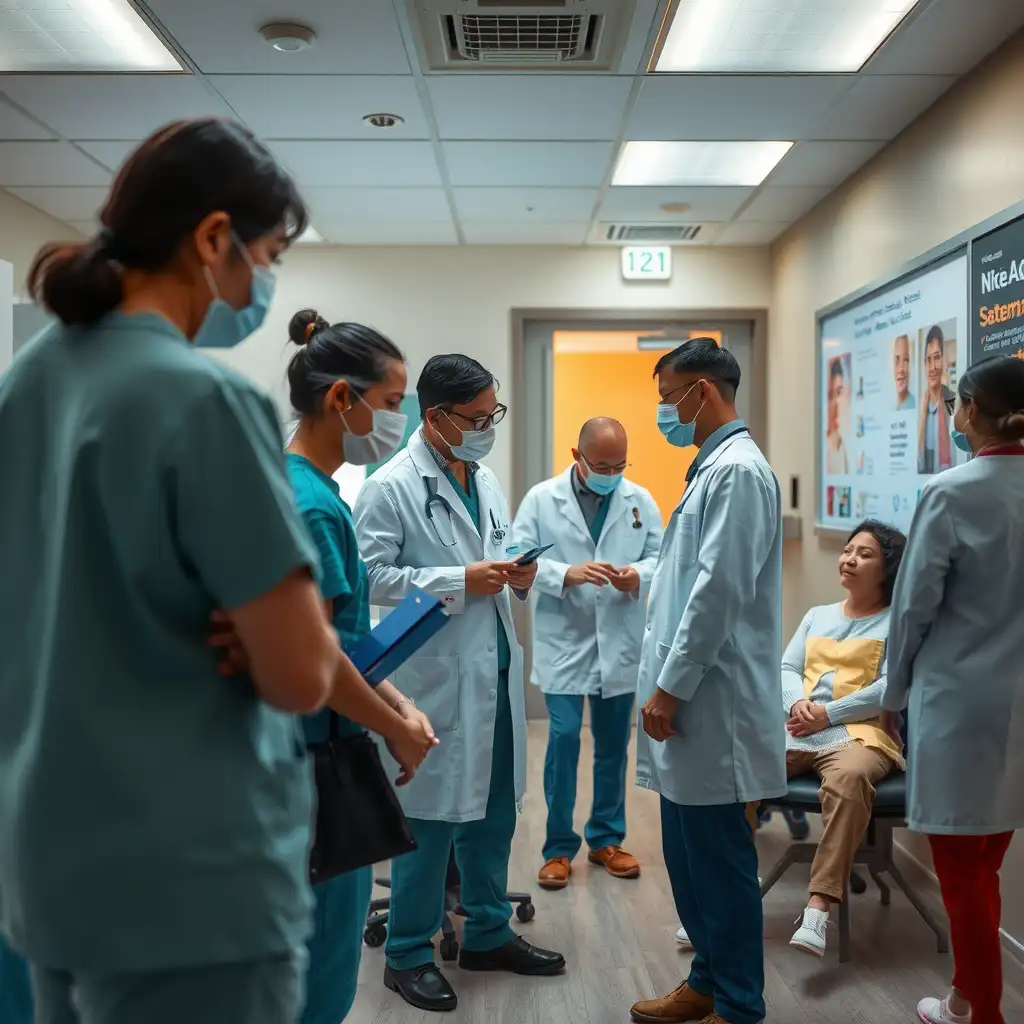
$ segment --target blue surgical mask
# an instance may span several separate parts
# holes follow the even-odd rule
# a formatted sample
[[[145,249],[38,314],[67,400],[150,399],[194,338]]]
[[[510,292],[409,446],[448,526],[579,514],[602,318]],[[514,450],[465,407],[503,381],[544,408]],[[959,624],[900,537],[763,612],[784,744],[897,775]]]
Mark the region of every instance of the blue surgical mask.
[[[960,450],[968,454],[972,454],[972,449],[966,433],[958,430],[954,427],[951,433],[953,444]]]
[[[703,403],[692,421],[681,423],[679,419],[678,406],[697,385],[695,384],[675,403],[660,403],[657,412],[657,422],[659,430],[671,445],[682,448],[694,445],[695,439],[696,419],[703,407]]]
[[[250,303],[241,310],[236,310],[221,298],[209,267],[204,267],[205,276],[213,298],[202,323],[193,340],[195,347],[225,349],[235,347],[251,335],[263,324],[275,292],[277,278],[269,268],[255,264],[244,245],[235,237],[234,242],[250,267],[252,274]]]
[[[583,481],[587,489],[594,494],[600,496],[609,495],[617,489],[624,477],[624,473],[606,474],[601,474],[592,469],[584,457],[583,461],[587,470],[587,474]]]
[[[450,450],[454,458],[464,462],[479,462],[488,456],[493,447],[496,433],[494,425],[480,431],[462,430],[462,443],[455,445],[450,445]]]

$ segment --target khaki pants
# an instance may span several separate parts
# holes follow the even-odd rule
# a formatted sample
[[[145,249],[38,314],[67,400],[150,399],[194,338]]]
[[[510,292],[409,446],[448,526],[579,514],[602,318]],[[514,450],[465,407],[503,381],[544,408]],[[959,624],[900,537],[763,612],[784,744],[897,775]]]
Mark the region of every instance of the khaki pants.
[[[791,778],[814,771],[821,780],[819,798],[821,803],[823,832],[812,864],[809,892],[842,903],[853,865],[854,857],[868,827],[875,796],[875,784],[888,775],[894,766],[887,754],[855,742],[821,753],[796,750],[786,751],[787,776]]]

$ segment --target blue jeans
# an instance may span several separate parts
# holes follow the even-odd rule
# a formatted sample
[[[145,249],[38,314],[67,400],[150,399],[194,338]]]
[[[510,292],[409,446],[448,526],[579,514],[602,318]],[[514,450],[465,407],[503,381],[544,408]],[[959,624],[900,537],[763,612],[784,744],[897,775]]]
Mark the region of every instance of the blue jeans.
[[[688,981],[694,991],[713,998],[715,1012],[730,1024],[760,1024],[765,1017],[764,986],[763,912],[758,875],[758,861],[751,828],[743,804],[708,806],[681,806],[662,798],[661,809],[664,855],[678,916],[695,950]]]
[[[584,831],[588,847],[593,850],[622,845],[626,829],[626,791],[627,753],[631,730],[634,695],[629,693],[615,697],[590,696],[591,728],[594,740],[593,799],[590,816]],[[584,696],[545,694],[549,714],[550,728],[544,768],[544,788],[548,812],[546,841],[543,850],[544,860],[563,857],[574,859],[583,843],[573,826],[584,704]]]

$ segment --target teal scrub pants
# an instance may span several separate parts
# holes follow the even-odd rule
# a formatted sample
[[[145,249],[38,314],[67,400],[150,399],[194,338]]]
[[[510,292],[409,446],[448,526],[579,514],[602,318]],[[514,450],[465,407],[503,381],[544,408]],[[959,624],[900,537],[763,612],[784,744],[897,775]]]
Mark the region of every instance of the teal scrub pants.
[[[27,963],[9,947],[4,940],[0,937],[0,1024],[33,1024],[33,1001]]]
[[[373,884],[372,867],[365,867],[342,875],[314,887],[316,903],[314,933],[308,943],[309,965],[306,981],[306,1001],[300,1024],[340,1024],[350,1011],[355,1000],[362,945]]]
[[[626,786],[628,747],[632,727],[634,694],[628,693],[617,697],[590,696],[591,729],[594,741],[593,800],[590,817],[585,827],[585,839],[593,852],[611,846],[622,846],[626,830]],[[580,695],[544,694],[551,722],[544,769],[544,786],[548,812],[546,839],[543,850],[544,861],[564,857],[572,860],[578,854],[582,842],[573,825],[585,697]]]
[[[270,958],[264,960],[161,972],[120,974],[68,973],[32,967],[32,980],[37,1002],[36,1024],[216,1024],[295,1024],[301,1007],[306,966],[304,950],[291,957]]]
[[[393,861],[391,879],[392,888],[386,951],[388,963],[395,970],[408,970],[433,961],[432,939],[441,930],[444,914],[445,879],[453,843],[461,880],[461,904],[467,915],[462,941],[464,949],[483,952],[501,947],[516,937],[509,924],[512,908],[506,897],[509,858],[516,822],[516,803],[514,773],[514,741],[507,672],[500,673],[488,802],[484,819],[462,823],[415,819],[408,820],[419,848]]]

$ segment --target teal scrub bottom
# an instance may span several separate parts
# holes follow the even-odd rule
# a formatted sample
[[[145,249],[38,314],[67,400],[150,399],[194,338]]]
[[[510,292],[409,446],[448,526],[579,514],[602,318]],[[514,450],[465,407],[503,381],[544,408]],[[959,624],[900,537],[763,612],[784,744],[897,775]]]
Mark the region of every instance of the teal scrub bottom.
[[[118,974],[68,973],[32,967],[32,980],[37,1003],[37,1024],[221,1024],[295,1024],[301,1007],[306,966],[306,956],[303,950],[294,956],[160,972]]]
[[[309,967],[306,979],[306,1001],[300,1024],[341,1024],[349,1013],[355,1000],[362,945],[373,884],[373,868],[365,867],[342,875],[314,887],[316,901],[314,934],[308,942]]]
[[[593,798],[590,817],[585,828],[585,837],[591,851],[622,845],[626,831],[626,787],[628,746],[632,729],[634,693],[611,697],[590,696],[591,729],[594,741]],[[585,697],[581,695],[544,694],[551,722],[544,769],[544,787],[548,813],[546,838],[543,850],[544,861],[563,857],[572,860],[578,854],[582,842],[573,825]]]
[[[9,947],[0,936],[0,1024],[33,1024],[33,1003],[28,968],[24,960]]]
[[[391,899],[386,953],[389,966],[395,970],[408,970],[434,961],[432,939],[440,931],[444,915],[445,882],[452,844],[461,877],[461,904],[467,915],[461,945],[467,950],[484,952],[501,947],[516,937],[509,924],[513,909],[507,899],[508,865],[516,822],[516,801],[514,775],[514,743],[507,671],[500,674],[493,741],[491,777],[485,818],[463,823],[416,819],[408,820],[419,848],[393,861],[391,877]],[[476,741],[486,743],[485,735]]]

